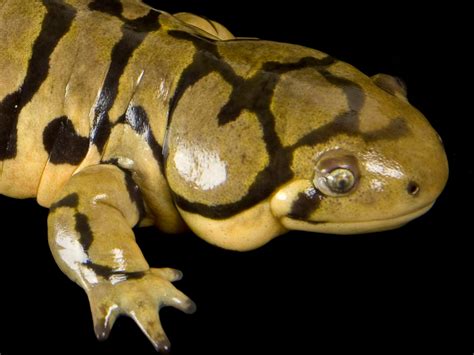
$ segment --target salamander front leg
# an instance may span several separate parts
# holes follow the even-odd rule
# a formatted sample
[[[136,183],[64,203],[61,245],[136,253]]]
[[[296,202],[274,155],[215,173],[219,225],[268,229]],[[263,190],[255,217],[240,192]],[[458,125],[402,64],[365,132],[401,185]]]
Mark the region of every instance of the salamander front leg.
[[[51,206],[48,221],[49,243],[53,256],[63,272],[86,291],[90,303],[96,336],[100,339],[107,339],[116,317],[122,314],[132,317],[158,351],[168,351],[169,342],[161,326],[158,313],[161,307],[172,306],[190,314],[195,310],[194,303],[170,283],[182,277],[179,271],[171,269],[154,269],[149,267],[136,243],[132,228],[139,221],[139,211],[133,191],[137,192],[123,171],[112,165],[99,165],[86,168],[71,178],[58,198]]]

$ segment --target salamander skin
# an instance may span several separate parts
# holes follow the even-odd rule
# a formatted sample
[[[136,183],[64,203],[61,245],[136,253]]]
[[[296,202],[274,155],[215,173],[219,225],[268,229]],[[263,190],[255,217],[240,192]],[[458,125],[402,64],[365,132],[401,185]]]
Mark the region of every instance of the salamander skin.
[[[170,346],[159,320],[157,309],[170,305],[190,314],[195,308],[194,303],[171,284],[182,276],[178,270],[150,268],[136,244],[132,227],[154,225],[166,233],[178,233],[189,229],[208,242],[223,248],[242,251],[254,249],[291,229],[344,235],[394,229],[427,212],[441,193],[448,179],[448,164],[440,138],[421,113],[408,102],[405,85],[397,78],[382,73],[370,77],[322,52],[295,45],[234,37],[226,28],[216,22],[186,13],[171,15],[151,8],[136,0],[0,0],[0,193],[15,198],[35,197],[40,205],[49,208],[48,233],[50,249],[61,270],[87,292],[97,338],[106,339],[118,315],[132,316],[158,351],[167,351]]]

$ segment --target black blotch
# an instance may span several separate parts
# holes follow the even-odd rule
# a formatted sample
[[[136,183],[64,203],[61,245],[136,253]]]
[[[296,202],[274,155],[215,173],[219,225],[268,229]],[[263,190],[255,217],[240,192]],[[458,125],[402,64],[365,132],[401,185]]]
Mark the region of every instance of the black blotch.
[[[76,231],[78,232],[80,237],[79,241],[83,247],[86,254],[91,245],[93,240],[93,234],[90,226],[88,217],[85,215],[81,213],[77,212],[74,216],[76,221],[75,226]]]
[[[43,133],[43,144],[46,150],[49,154],[49,162],[56,164],[66,164],[77,165],[83,160],[86,155],[89,148],[89,139],[86,137],[81,137],[76,132],[73,123],[66,116],[62,116],[55,119],[48,124]]]
[[[29,59],[27,71],[20,89],[4,97],[0,104],[0,160],[11,159],[15,157],[17,153],[17,126],[19,115],[22,110],[30,101],[48,76],[51,55],[60,40],[68,31],[76,15],[76,10],[72,7],[58,0],[43,0],[43,4],[46,8],[47,12],[43,20],[40,32],[33,45],[31,58]]]
[[[77,208],[79,203],[79,197],[77,193],[71,193],[60,200],[54,203],[50,206],[50,212],[52,212],[56,210],[57,209],[66,207],[73,208]]]
[[[319,207],[320,203],[324,197],[318,190],[314,189],[311,193],[304,192],[300,192],[295,200],[292,205],[288,217],[299,220],[305,220]]]
[[[123,123],[127,123],[134,131],[141,135],[150,132],[150,127],[148,117],[143,107],[139,106],[133,106],[129,107],[126,113],[123,118]]]
[[[88,6],[90,10],[103,12],[113,16],[120,17],[121,17],[122,11],[123,11],[123,7],[120,1],[118,0],[95,0],[88,5]]]

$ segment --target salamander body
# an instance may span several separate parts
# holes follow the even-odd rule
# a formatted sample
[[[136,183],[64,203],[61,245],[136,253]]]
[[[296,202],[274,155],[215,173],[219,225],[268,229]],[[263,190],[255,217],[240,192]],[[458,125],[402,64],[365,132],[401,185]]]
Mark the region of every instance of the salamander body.
[[[96,335],[100,340],[107,337],[118,314],[131,316],[158,350],[167,350],[170,344],[160,325],[157,308],[170,305],[189,313],[195,309],[193,302],[170,283],[182,277],[178,270],[150,268],[135,241],[132,227],[154,225],[166,233],[177,233],[189,229],[210,243],[232,250],[251,250],[290,230],[343,234],[367,233],[399,227],[428,211],[445,186],[449,171],[441,139],[422,114],[408,102],[405,85],[397,78],[381,73],[369,78],[355,68],[324,53],[296,45],[234,37],[223,25],[188,13],[172,15],[151,8],[136,0],[1,0],[0,11],[0,193],[15,198],[36,198],[39,204],[50,209],[48,221],[49,243],[53,256],[63,272],[85,290],[90,302]]]

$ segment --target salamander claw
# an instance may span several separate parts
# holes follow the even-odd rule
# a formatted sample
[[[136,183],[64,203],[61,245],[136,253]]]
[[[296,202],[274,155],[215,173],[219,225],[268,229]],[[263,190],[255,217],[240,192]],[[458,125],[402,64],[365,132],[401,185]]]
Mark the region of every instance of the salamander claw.
[[[185,295],[171,284],[171,281],[179,280],[182,276],[181,272],[173,269],[150,269],[140,277],[126,278],[116,283],[104,281],[94,285],[87,290],[96,335],[99,340],[106,340],[118,315],[126,315],[132,318],[151,342],[158,352],[168,352],[170,348],[170,343],[161,325],[158,312],[161,307],[171,306],[187,313],[193,313],[196,308],[194,303]]]

